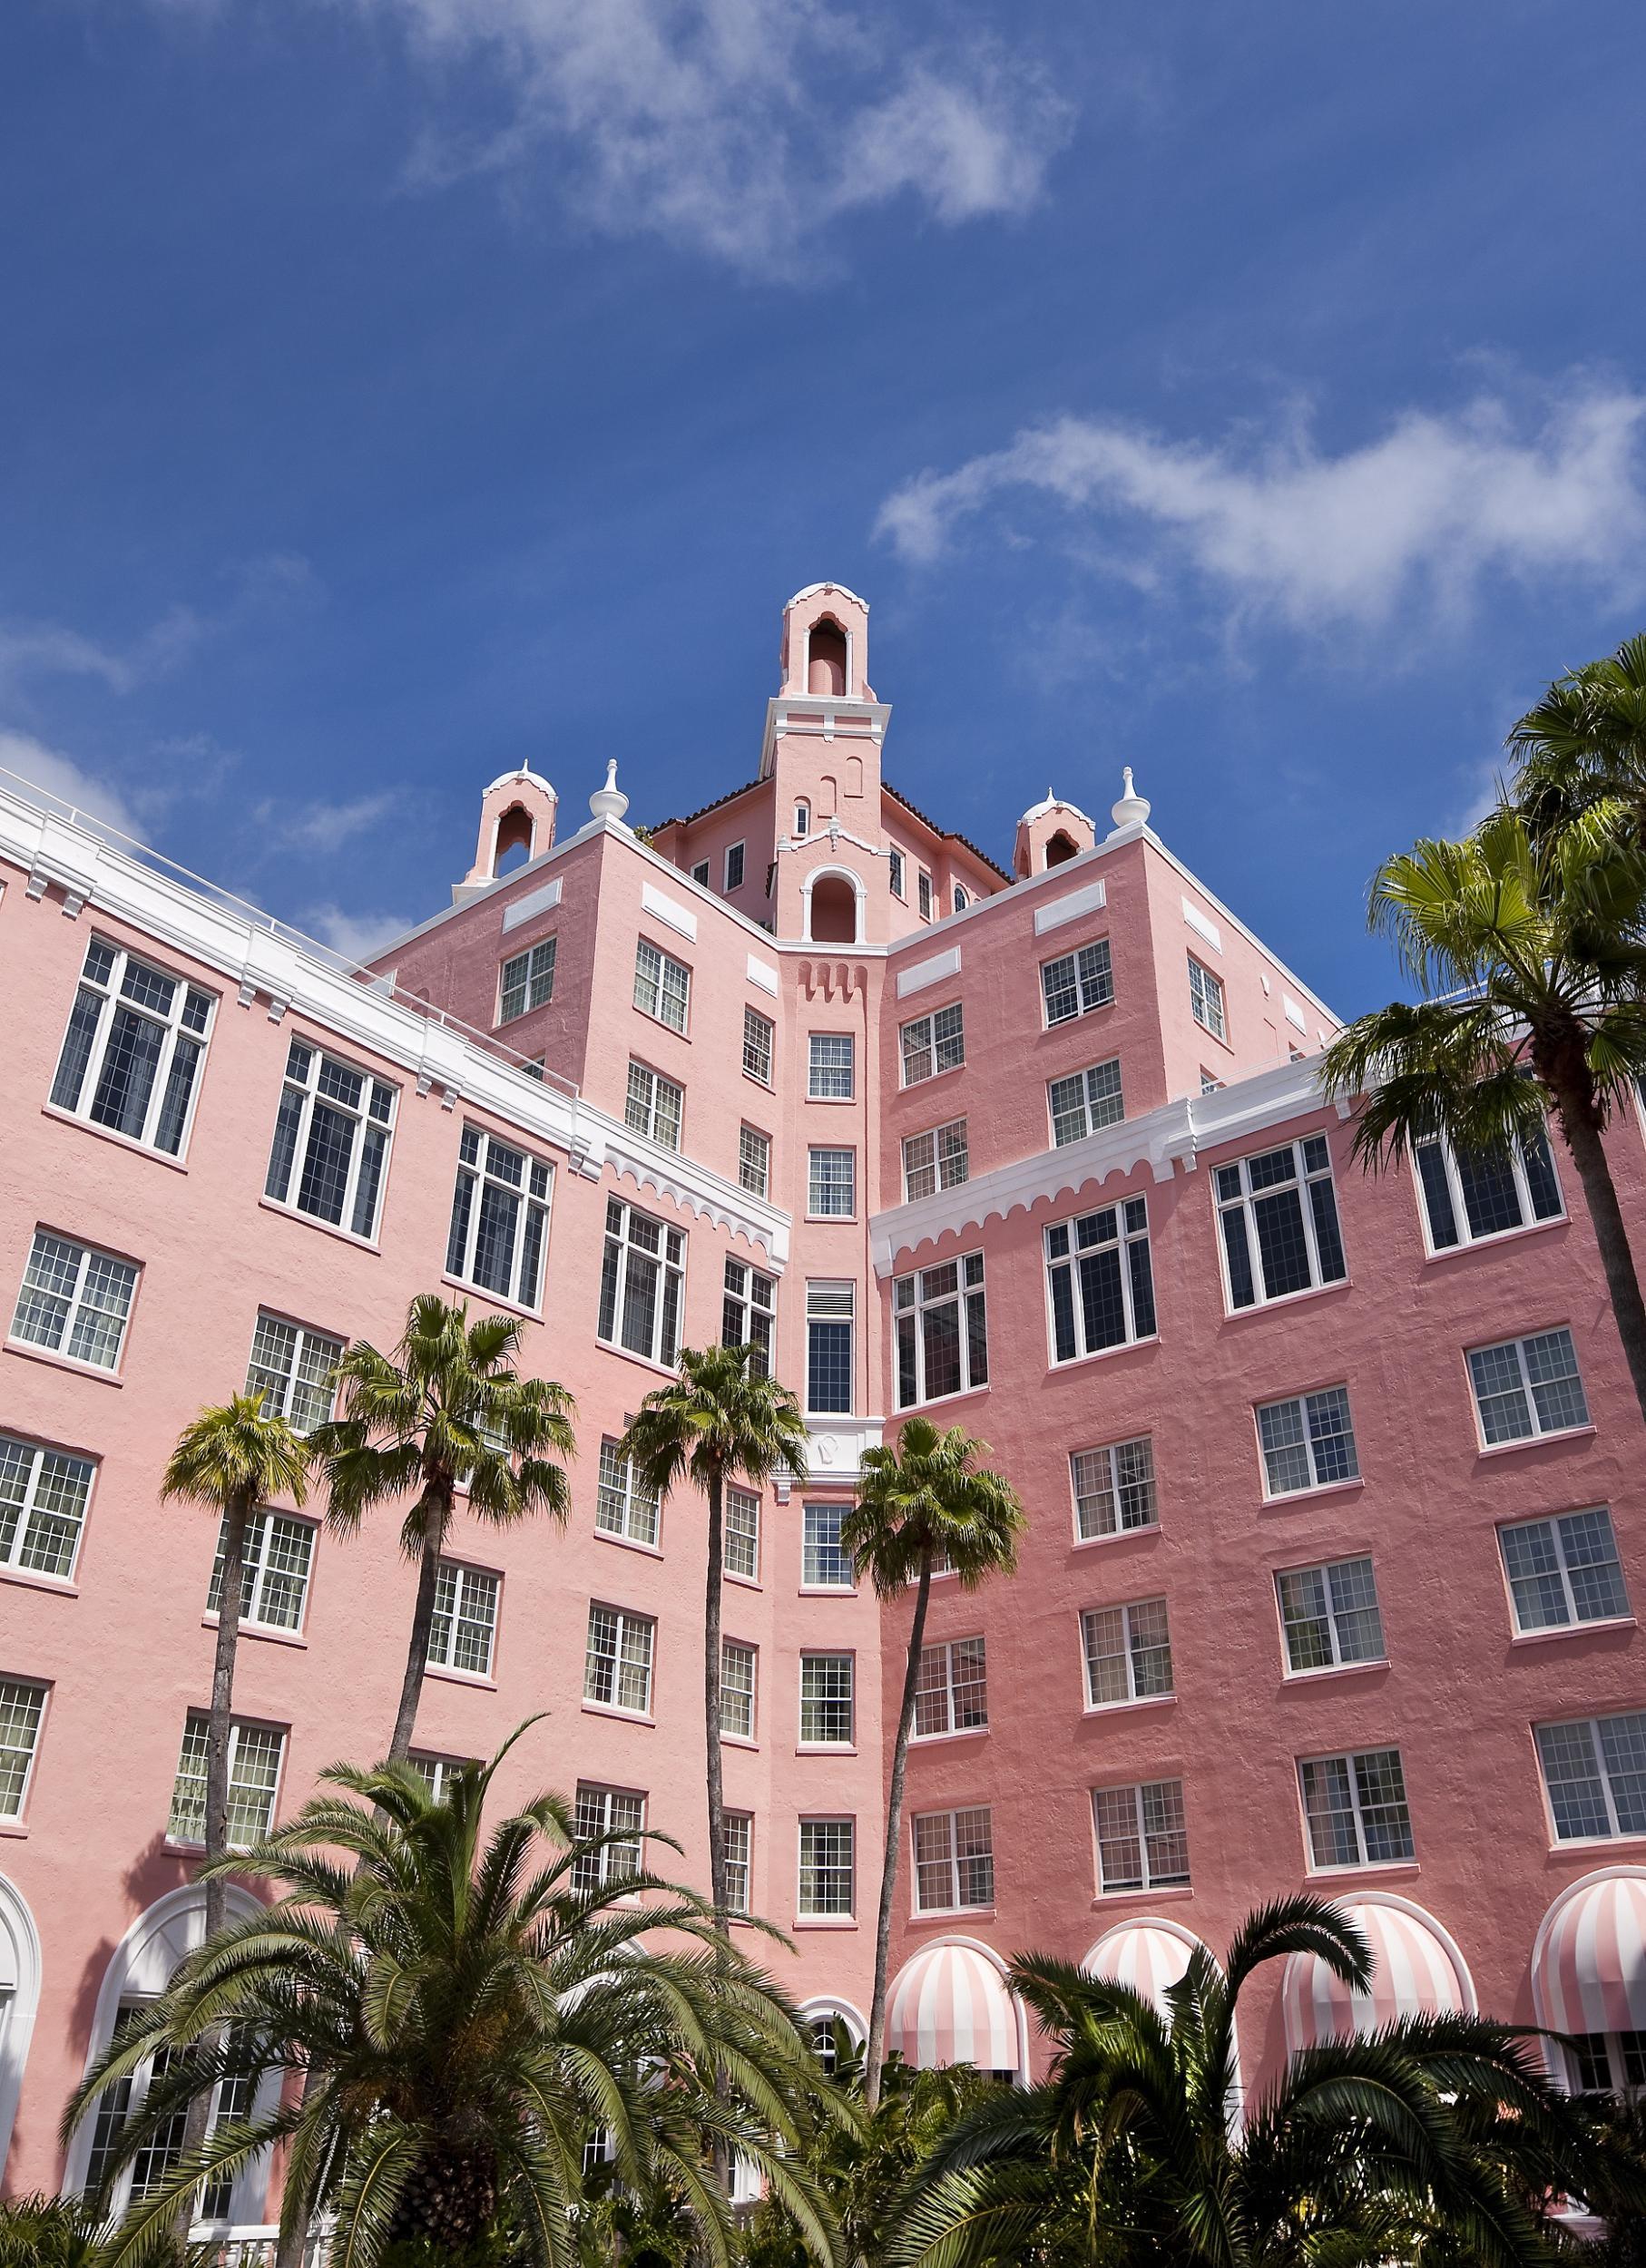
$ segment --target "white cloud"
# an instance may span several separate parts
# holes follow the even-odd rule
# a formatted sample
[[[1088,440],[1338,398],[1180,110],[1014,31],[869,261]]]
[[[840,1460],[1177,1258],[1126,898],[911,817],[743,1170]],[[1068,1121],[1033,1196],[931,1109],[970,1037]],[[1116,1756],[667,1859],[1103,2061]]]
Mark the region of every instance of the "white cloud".
[[[391,914],[360,914],[346,910],[332,903],[309,907],[302,919],[309,934],[354,963],[365,963],[416,924],[415,918]]]
[[[223,572],[230,592],[221,605],[205,611],[176,603],[123,646],[98,640],[58,622],[0,619],[0,691],[15,689],[34,677],[67,675],[99,679],[114,694],[124,695],[180,668],[208,640],[260,624],[318,594],[319,588],[307,561],[291,554],[271,553],[233,562]]]
[[[318,853],[335,850],[377,823],[397,804],[397,797],[386,792],[337,803],[306,803],[287,812],[269,799],[257,805],[254,816],[260,828],[279,846]]]
[[[1067,418],[1020,432],[1004,449],[911,479],[882,505],[876,529],[912,561],[931,562],[946,549],[959,523],[1015,496],[1050,499],[1073,516],[1082,538],[1126,539],[1143,579],[1187,568],[1222,591],[1237,617],[1267,617],[1314,631],[1380,626],[1414,601],[1447,614],[1465,610],[1486,575],[1583,581],[1621,597],[1646,583],[1646,501],[1639,448],[1646,396],[1576,378],[1533,425],[1498,398],[1480,397],[1455,415],[1406,412],[1377,438],[1333,455],[1321,451],[1301,415],[1270,438],[1180,442],[1113,420]]]
[[[13,773],[90,816],[134,836],[141,833],[135,815],[120,792],[64,754],[24,733],[0,728],[0,769]]]

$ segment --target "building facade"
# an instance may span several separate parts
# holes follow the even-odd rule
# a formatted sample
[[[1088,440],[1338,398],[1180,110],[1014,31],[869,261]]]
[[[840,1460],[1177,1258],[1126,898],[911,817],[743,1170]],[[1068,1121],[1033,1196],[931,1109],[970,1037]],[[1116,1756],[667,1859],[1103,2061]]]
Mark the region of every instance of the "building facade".
[[[523,1318],[525,1369],[573,1390],[579,1442],[568,1527],[456,1524],[416,1740],[431,1774],[545,1713],[511,1757],[509,1786],[564,1788],[590,1824],[664,1829],[703,1881],[699,1501],[648,1501],[614,1453],[626,1420],[687,1344],[753,1340],[806,1406],[809,1472],[731,1503],[727,1543],[725,1773],[739,1894],[792,1935],[780,1978],[810,2013],[862,2025],[869,1997],[887,1770],[909,1610],[854,1589],[838,1539],[863,1453],[915,1408],[981,1435],[1028,1510],[1020,1574],[972,1595],[936,1581],[908,1781],[891,2036],[911,2056],[1024,2071],[1034,2051],[1001,1979],[1010,1953],[1045,1949],[1159,1989],[1259,1901],[1308,1886],[1352,1903],[1380,1955],[1364,2006],[1299,1962],[1246,2018],[1246,2083],[1292,2044],[1406,2007],[1472,2008],[1582,2035],[1559,2076],[1572,2086],[1646,2081],[1646,1668],[1632,1614],[1646,1589],[1643,1438],[1573,1172],[1555,1140],[1489,1162],[1429,1150],[1368,1178],[1318,1078],[1332,1014],[1162,844],[1128,777],[1107,828],[1050,793],[1023,816],[1009,870],[916,811],[882,777],[889,711],[867,682],[867,607],[828,583],[791,600],[755,779],[645,833],[612,774],[569,831],[549,782],[524,769],[486,789],[475,861],[445,908],[362,971],[7,777],[0,777],[0,956],[9,1044],[0,1113],[0,2144],[13,2190],[85,2183],[100,2130],[58,2149],[61,2105],[131,2000],[157,1990],[191,1939],[212,1637],[213,1525],[157,1493],[168,1449],[199,1406],[254,1384],[303,1427],[327,1413],[328,1364],[352,1338],[392,1344],[411,1296],[430,1288]],[[413,1597],[390,1516],[344,1543],[309,1502],[261,1517],[237,1683],[233,1803],[242,1827],[292,1813],[328,1763],[380,1750],[392,1725]],[[1646,1218],[1646,1146],[1632,1115],[1607,1136],[1627,1215]],[[256,2227],[271,2202],[250,2175],[215,2214]]]

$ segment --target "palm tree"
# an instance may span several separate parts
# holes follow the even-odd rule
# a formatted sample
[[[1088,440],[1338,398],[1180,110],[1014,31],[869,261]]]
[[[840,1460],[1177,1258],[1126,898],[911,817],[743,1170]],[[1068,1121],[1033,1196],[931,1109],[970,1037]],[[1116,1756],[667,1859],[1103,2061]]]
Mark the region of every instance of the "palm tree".
[[[856,1505],[841,1521],[841,1542],[859,1579],[867,1577],[883,1600],[898,1597],[912,1581],[916,1585],[890,1780],[877,1936],[875,1976],[866,2059],[866,2094],[871,2111],[877,2104],[883,2059],[891,1927],[899,1862],[905,1781],[933,1569],[939,1559],[969,1591],[994,1572],[1014,1573],[1024,1516],[1019,1499],[1005,1479],[975,1464],[989,1448],[957,1427],[940,1432],[928,1420],[916,1416],[904,1422],[896,1445],[876,1447],[865,1452]]]
[[[1626,640],[1612,656],[1586,664],[1551,684],[1542,699],[1516,723],[1506,743],[1519,767],[1514,785],[1516,802],[1539,833],[1574,821],[1608,801],[1617,801],[1631,811],[1637,839],[1646,844],[1646,634]]]
[[[1612,1308],[1643,1419],[1646,1415],[1646,1305],[1602,1136],[1609,1119],[1646,1069],[1646,948],[1639,941],[1646,901],[1646,865],[1612,833],[1569,827],[1536,840],[1520,812],[1502,807],[1463,842],[1424,839],[1381,867],[1371,886],[1370,926],[1388,935],[1426,998],[1366,1014],[1337,1036],[1324,1057],[1327,1089],[1338,1097],[1365,1096],[1354,1139],[1354,1153],[1371,1168],[1438,1134],[1459,1151],[1501,1155],[1513,1142],[1541,1134],[1544,1109],[1552,1111],[1577,1171],[1596,1238]]]
[[[470,1324],[467,1305],[424,1294],[412,1301],[403,1337],[389,1358],[364,1341],[350,1346],[338,1364],[344,1415],[314,1430],[310,1444],[328,1488],[328,1522],[341,1534],[354,1534],[365,1514],[387,1501],[417,1491],[401,1523],[401,1549],[418,1565],[418,1581],[405,1675],[388,1757],[402,1760],[409,1752],[427,1657],[439,1570],[459,1485],[466,1486],[470,1512],[499,1528],[544,1511],[563,1526],[570,1506],[564,1470],[549,1459],[575,1454],[572,1394],[554,1382],[520,1377],[516,1366],[524,1327],[518,1319],[489,1314]]]
[[[730,1909],[725,1849],[720,1694],[722,1659],[723,1505],[725,1486],[741,1475],[758,1491],[785,1466],[803,1481],[808,1468],[808,1436],[795,1395],[768,1374],[759,1350],[746,1344],[683,1351],[676,1381],[647,1395],[617,1448],[644,1488],[660,1497],[685,1476],[703,1492],[708,1503],[704,1686],[709,1844],[712,1908],[723,1926]]]
[[[65,2135],[90,2114],[101,2091],[168,2048],[171,2053],[118,2146],[127,2161],[219,2070],[207,2035],[228,2021],[254,2047],[252,2113],[175,2164],[163,2185],[132,2204],[102,2268],[135,2268],[163,2244],[177,2202],[204,2177],[226,2178],[282,2141],[288,2147],[282,2227],[334,2212],[333,2268],[371,2268],[397,2239],[459,2257],[505,2217],[538,2268],[571,2262],[587,2143],[603,2135],[617,2175],[642,2202],[664,2196],[690,2214],[703,2261],[729,2260],[731,2214],[710,2166],[710,2147],[742,2153],[803,2231],[810,2261],[833,2263],[835,2234],[805,2165],[814,2120],[840,2114],[792,2010],[766,1977],[723,1943],[704,1901],[642,1869],[633,1835],[576,1836],[564,1798],[541,1794],[482,1834],[492,1781],[512,1742],[488,1764],[460,1769],[439,1802],[408,1765],[330,1768],[323,1794],[233,1862],[236,1872],[267,1882],[274,1901],[209,1940],[90,2073],[65,2114]],[[258,2081],[308,2076],[300,2095]]]

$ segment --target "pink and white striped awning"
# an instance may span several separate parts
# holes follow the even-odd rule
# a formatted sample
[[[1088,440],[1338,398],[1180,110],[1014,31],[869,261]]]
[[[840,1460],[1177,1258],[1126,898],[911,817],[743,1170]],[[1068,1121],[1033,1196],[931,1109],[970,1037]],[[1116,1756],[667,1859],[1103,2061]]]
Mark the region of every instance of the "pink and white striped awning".
[[[901,1970],[890,1992],[887,2045],[900,2051],[907,2063],[927,2068],[967,2061],[983,2070],[1016,2071],[1020,2063],[1019,2028],[1015,2007],[1002,1974],[983,1952],[971,1946],[950,1943],[930,1945],[913,1957]]]
[[[1166,1992],[1184,1976],[1193,1948],[1192,1942],[1156,1924],[1141,1922],[1123,1924],[1106,1934],[1081,1964],[1089,1973],[1131,1987],[1163,2012]]]
[[[1575,2033],[1646,2030],[1646,1872],[1608,1873],[1573,1887],[1551,1911],[1541,1930],[1532,1965],[1534,1999],[1540,2019],[1553,2030]]]
[[[1374,1960],[1370,1991],[1354,1992],[1313,1954],[1294,1954],[1287,1960],[1282,1987],[1282,2009],[1286,2042],[1293,2053],[1331,2038],[1369,2033],[1404,2016],[1474,2013],[1476,2002],[1465,1968],[1434,1922],[1416,1908],[1372,1900],[1344,1906],[1345,1912],[1367,1938]]]

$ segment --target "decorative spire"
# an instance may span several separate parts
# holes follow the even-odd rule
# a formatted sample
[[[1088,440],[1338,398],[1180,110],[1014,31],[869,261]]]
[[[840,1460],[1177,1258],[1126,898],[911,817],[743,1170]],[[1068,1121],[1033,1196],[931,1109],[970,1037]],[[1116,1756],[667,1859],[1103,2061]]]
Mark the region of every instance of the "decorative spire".
[[[1132,768],[1127,766],[1123,770],[1123,795],[1112,806],[1112,816],[1117,829],[1147,823],[1151,807],[1150,801],[1134,791]]]
[[[607,819],[621,825],[629,806],[629,797],[616,787],[617,761],[614,758],[607,762],[605,787],[590,796],[590,809],[595,819]]]

